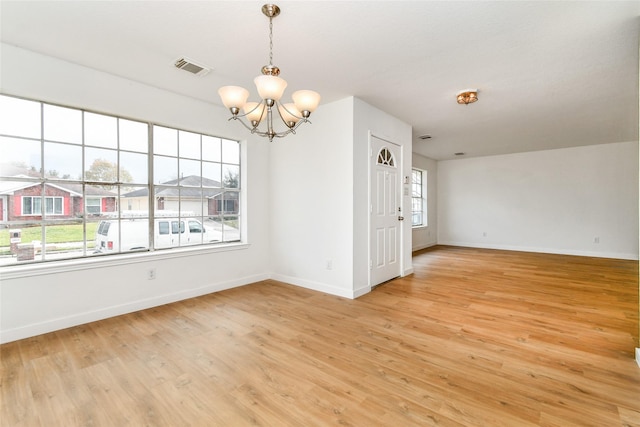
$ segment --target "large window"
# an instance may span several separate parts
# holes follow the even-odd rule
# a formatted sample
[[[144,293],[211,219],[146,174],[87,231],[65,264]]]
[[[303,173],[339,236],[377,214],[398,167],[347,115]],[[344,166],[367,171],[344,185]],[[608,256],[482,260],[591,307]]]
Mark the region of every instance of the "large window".
[[[0,265],[138,251],[145,251],[240,241],[240,147],[239,142],[138,121],[7,96],[0,95],[0,196],[5,214],[0,219]]]
[[[412,226],[414,227],[427,226],[426,207],[426,171],[416,169],[412,169]]]

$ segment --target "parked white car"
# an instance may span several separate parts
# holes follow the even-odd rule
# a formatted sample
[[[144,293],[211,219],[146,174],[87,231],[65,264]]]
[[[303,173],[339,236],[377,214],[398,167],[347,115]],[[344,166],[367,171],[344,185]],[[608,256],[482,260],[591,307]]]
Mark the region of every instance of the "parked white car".
[[[116,217],[101,220],[96,231],[94,253],[123,252],[148,249],[150,238],[148,225],[149,221],[147,213],[138,211],[124,211],[120,220]],[[153,231],[154,247],[158,249],[201,244],[218,241],[212,238],[214,234],[204,226],[200,220],[189,216],[194,214],[183,212],[178,219],[178,212],[165,211],[155,215]]]

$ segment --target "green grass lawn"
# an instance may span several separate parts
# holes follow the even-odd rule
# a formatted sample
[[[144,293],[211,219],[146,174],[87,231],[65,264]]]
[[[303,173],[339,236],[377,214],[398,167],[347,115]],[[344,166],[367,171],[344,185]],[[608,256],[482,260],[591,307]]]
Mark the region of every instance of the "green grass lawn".
[[[82,224],[70,224],[66,225],[54,225],[46,227],[46,243],[59,243],[80,242],[84,241],[83,236],[83,228]],[[40,226],[22,228],[21,242],[26,243],[33,241],[42,241],[41,227]],[[9,229],[0,229],[0,247],[8,247],[10,243],[9,233]],[[95,233],[98,222],[86,223],[87,240],[92,241],[95,237]]]

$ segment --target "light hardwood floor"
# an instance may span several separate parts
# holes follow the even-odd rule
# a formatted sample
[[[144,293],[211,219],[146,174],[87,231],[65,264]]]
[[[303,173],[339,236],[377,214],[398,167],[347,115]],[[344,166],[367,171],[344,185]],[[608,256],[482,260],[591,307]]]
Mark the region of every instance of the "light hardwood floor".
[[[438,247],[415,254],[413,275],[381,285],[358,300],[350,300],[268,281],[2,345],[1,391],[1,426],[405,426],[640,426],[640,369],[633,359],[634,348],[638,346],[638,262],[630,261],[447,247]]]

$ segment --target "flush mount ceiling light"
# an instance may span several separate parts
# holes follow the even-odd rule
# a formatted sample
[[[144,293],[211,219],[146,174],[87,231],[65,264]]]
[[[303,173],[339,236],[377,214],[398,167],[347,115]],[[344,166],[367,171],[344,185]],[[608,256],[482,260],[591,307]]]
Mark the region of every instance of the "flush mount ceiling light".
[[[457,94],[457,102],[460,104],[465,104],[465,105],[476,102],[478,99],[477,94],[478,90],[476,89],[467,89],[462,91]]]
[[[269,18],[269,65],[265,65],[262,69],[262,74],[254,79],[261,102],[247,102],[249,91],[239,86],[227,86],[220,88],[218,92],[225,107],[229,109],[233,116],[228,120],[238,120],[253,134],[266,137],[271,141],[276,137],[280,138],[292,133],[303,123],[311,123],[308,119],[310,115],[318,106],[321,96],[316,92],[309,90],[299,90],[292,94],[293,103],[282,104],[280,100],[287,85],[286,81],[278,76],[280,72],[279,68],[272,64],[273,36],[273,29],[272,20],[280,14],[280,8],[274,4],[265,4],[262,8],[262,13]],[[287,129],[278,133],[274,128],[273,123],[274,109]],[[266,130],[259,130],[259,126],[262,121],[266,122]],[[243,121],[244,116],[249,124]],[[245,114],[239,114],[242,109]]]

